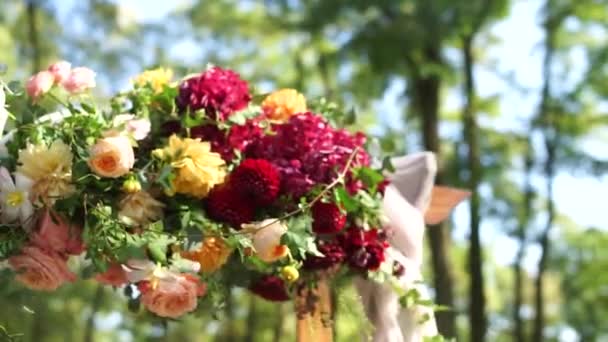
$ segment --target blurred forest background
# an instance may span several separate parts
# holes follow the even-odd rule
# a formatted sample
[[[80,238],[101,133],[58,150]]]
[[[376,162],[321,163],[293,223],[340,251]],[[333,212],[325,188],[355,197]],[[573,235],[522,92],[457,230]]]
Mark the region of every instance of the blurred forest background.
[[[426,276],[439,304],[453,308],[437,315],[441,333],[461,341],[608,341],[608,179],[608,1],[604,0],[185,0],[0,0],[0,64],[8,65],[6,79],[23,79],[60,58],[97,70],[100,96],[128,87],[130,76],[160,64],[174,67],[178,75],[203,70],[208,62],[235,69],[263,92],[282,87],[295,87],[310,96],[324,96],[354,109],[359,127],[378,138],[380,146],[397,154],[425,149],[437,152],[441,165],[438,182],[473,190],[470,201],[460,206],[448,224],[428,228]],[[0,323],[5,329],[0,335],[20,333],[26,342],[86,341],[294,341],[294,322],[292,304],[268,304],[236,288],[222,312],[208,312],[176,322],[165,322],[129,310],[119,290],[103,289],[85,281],[51,294],[32,293],[7,283],[0,284]],[[358,340],[359,330],[366,325],[353,290],[345,284],[336,300],[337,341]]]

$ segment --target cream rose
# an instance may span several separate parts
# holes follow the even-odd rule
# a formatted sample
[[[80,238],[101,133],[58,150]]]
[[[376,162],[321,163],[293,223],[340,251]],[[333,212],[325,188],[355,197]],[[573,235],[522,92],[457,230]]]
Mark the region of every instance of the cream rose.
[[[274,262],[284,257],[288,254],[289,250],[287,246],[281,244],[281,237],[287,232],[287,228],[279,219],[266,219],[266,220],[250,224],[243,224],[242,227],[245,230],[249,230],[253,232],[252,241],[253,247],[258,257],[265,262]]]
[[[134,165],[134,151],[128,138],[123,136],[112,136],[99,139],[97,143],[91,148],[90,153],[89,166],[93,172],[102,177],[117,178],[127,174]]]

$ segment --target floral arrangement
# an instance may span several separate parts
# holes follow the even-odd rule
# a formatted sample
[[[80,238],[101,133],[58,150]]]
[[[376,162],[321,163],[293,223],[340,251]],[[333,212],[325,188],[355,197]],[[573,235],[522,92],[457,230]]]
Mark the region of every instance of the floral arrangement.
[[[31,77],[23,87],[16,83],[0,83],[0,132],[11,129],[0,141],[0,259],[14,274],[16,281],[33,290],[52,291],[69,282],[89,278],[108,286],[123,287],[131,302],[161,317],[176,318],[197,309],[203,303],[219,305],[228,287],[241,286],[270,301],[287,301],[304,288],[311,288],[320,278],[360,276],[385,283],[405,272],[403,266],[389,257],[382,202],[386,181],[365,148],[367,136],[340,128],[346,115],[335,105],[322,100],[310,101],[294,89],[282,89],[269,94],[255,94],[248,83],[235,72],[215,66],[174,83],[170,69],[149,70],[132,79],[132,89],[114,95],[109,101],[96,101],[89,91],[95,87],[95,72],[60,61]]]

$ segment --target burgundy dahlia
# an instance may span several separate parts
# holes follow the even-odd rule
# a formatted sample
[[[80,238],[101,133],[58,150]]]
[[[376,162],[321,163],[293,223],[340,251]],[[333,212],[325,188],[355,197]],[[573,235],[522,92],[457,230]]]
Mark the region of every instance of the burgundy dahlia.
[[[338,232],[344,228],[346,221],[346,216],[335,203],[330,203],[316,202],[312,208],[313,223],[312,226],[313,231],[317,234],[332,234]]]
[[[203,73],[185,80],[180,84],[179,93],[176,99],[176,103],[180,111],[204,109],[211,118],[220,120],[224,120],[233,113],[246,107],[251,100],[251,96],[249,92],[248,84],[240,78],[238,74],[231,70],[225,69],[218,67],[212,67]]]
[[[289,293],[287,291],[284,280],[279,277],[272,275],[265,275],[257,281],[250,286],[250,291],[267,300],[280,302],[281,301],[286,301],[290,299]]]
[[[230,224],[234,228],[238,230],[241,228],[241,224],[253,221],[255,214],[254,208],[235,190],[231,187],[227,186],[220,186],[222,187],[217,187],[212,190],[206,200],[206,208],[209,216],[213,219]]]
[[[278,170],[269,161],[262,159],[245,159],[233,172],[230,177],[231,186],[241,193],[245,197],[250,199],[259,206],[271,204],[278,196],[280,184],[280,175]]]
[[[305,269],[314,270],[328,269],[343,262],[346,256],[343,249],[337,241],[318,241],[318,249],[324,256],[320,256],[308,255],[304,261],[303,266]]]

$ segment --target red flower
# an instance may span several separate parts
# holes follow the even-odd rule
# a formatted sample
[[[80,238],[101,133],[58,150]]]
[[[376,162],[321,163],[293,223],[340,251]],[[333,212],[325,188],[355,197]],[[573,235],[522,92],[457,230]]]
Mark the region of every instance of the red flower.
[[[249,91],[248,84],[240,78],[238,74],[231,70],[224,69],[217,67],[212,67],[200,75],[192,77],[182,82],[179,88],[179,93],[176,99],[176,103],[180,111],[204,109],[209,117],[215,119],[224,120],[233,113],[246,107],[251,99]]]
[[[281,193],[291,195],[296,201],[317,184],[330,184],[344,168],[354,150],[359,147],[351,166],[367,166],[370,162],[370,158],[363,148],[366,138],[362,133],[352,134],[344,130],[334,129],[322,116],[309,112],[292,115],[286,123],[272,126],[275,135],[268,135],[251,143],[246,150],[246,156],[253,158],[260,158],[268,160],[277,166],[282,177]],[[349,171],[347,178],[351,175]]]
[[[338,206],[333,203],[316,202],[312,208],[313,223],[312,228],[315,233],[320,234],[331,234],[336,233],[343,229],[345,225],[347,217],[343,214]]]
[[[278,196],[280,184],[280,175],[277,169],[269,162],[263,159],[245,159],[234,171],[230,177],[231,186],[248,198],[252,199],[254,203],[261,206],[271,204]]]
[[[308,255],[304,261],[303,266],[305,269],[314,270],[326,269],[330,268],[335,265],[339,264],[343,262],[346,256],[343,249],[337,241],[318,241],[318,249],[324,256],[318,256]]]
[[[281,301],[286,301],[290,299],[289,293],[287,291],[284,280],[279,277],[272,275],[265,275],[257,281],[250,286],[250,291],[267,300],[272,301],[280,302]]]
[[[340,236],[340,242],[346,253],[347,263],[353,268],[360,270],[377,270],[386,257],[385,252],[388,247],[385,234],[377,229],[366,231],[360,228],[356,227],[348,230],[345,234]]]
[[[227,186],[215,187],[210,193],[206,201],[207,212],[212,219],[227,223],[237,230],[241,228],[241,224],[253,221],[255,214],[253,206],[249,204],[247,200],[240,196],[238,192],[231,187]]]
[[[229,130],[222,130],[217,125],[213,124],[202,125],[191,128],[191,137],[195,138],[199,138],[204,141],[210,141],[213,151],[221,154],[222,158],[228,162],[232,161],[235,155],[234,151],[244,151],[250,143],[262,137],[264,133],[262,129],[259,125],[260,118],[249,119],[244,125],[232,125]]]

